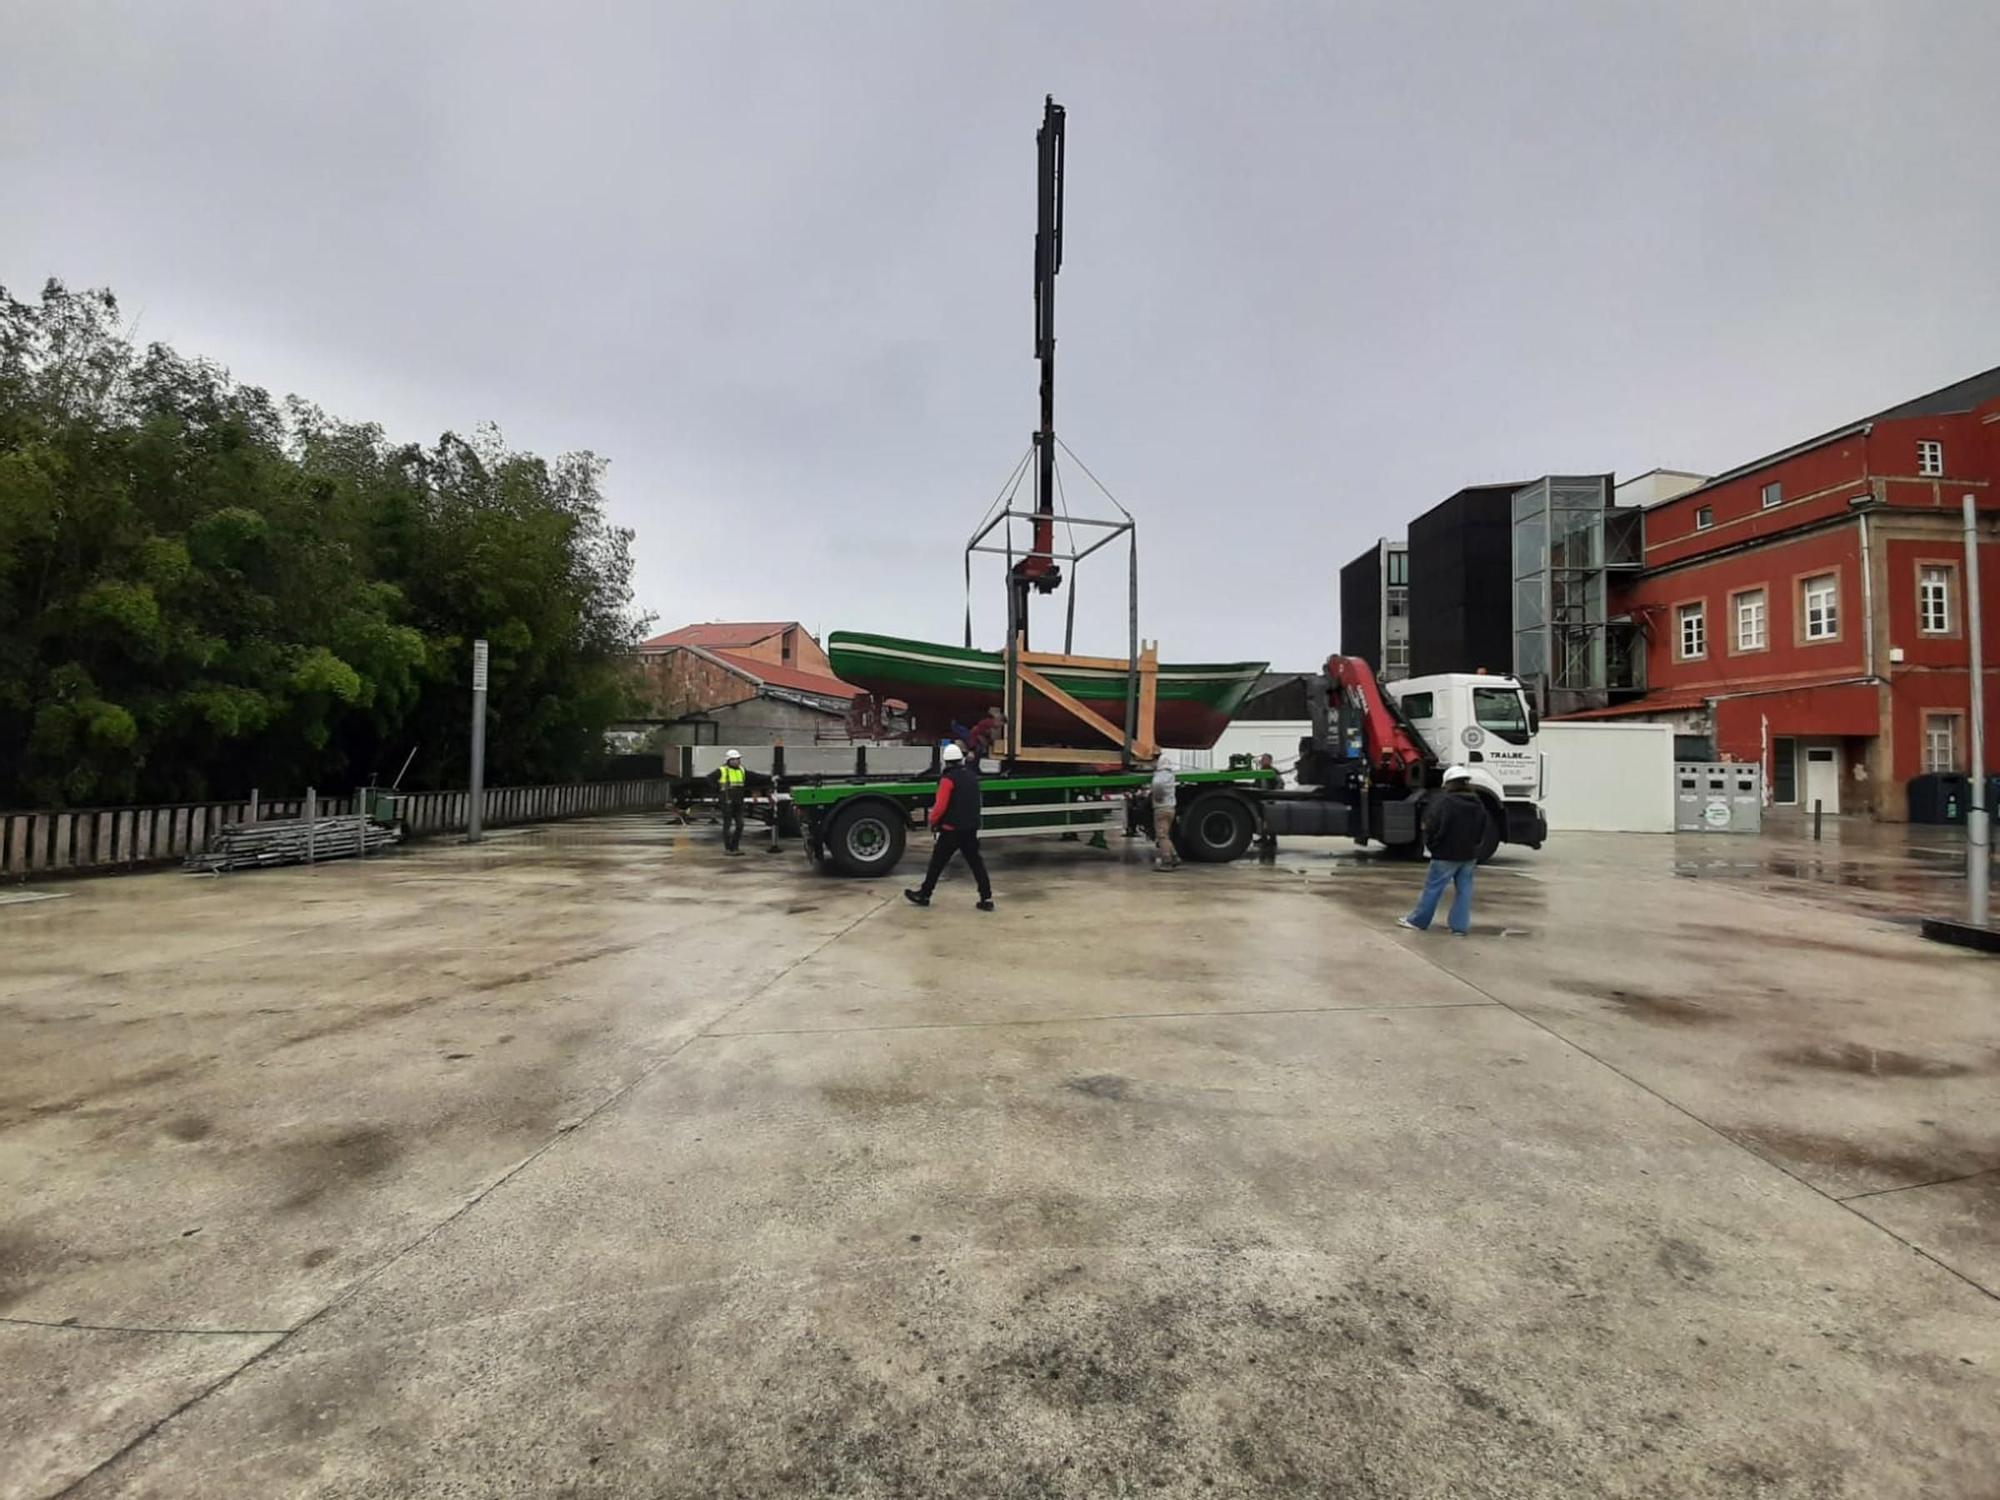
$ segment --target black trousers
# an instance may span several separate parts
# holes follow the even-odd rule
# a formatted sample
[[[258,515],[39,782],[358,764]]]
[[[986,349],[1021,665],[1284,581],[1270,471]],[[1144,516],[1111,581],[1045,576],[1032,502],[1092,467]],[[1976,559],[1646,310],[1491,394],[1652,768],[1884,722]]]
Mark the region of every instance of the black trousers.
[[[726,850],[734,851],[739,847],[744,827],[744,798],[725,795],[721,799],[723,842]]]
[[[991,887],[987,869],[979,847],[977,832],[939,829],[921,890],[921,895],[930,896],[954,853],[961,854],[976,880],[979,900],[991,899]]]

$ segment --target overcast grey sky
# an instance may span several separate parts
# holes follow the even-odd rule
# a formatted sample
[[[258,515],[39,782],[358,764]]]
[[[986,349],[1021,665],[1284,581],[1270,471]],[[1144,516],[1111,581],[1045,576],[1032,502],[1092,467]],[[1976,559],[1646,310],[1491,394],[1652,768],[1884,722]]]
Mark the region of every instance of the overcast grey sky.
[[[1025,447],[1036,415],[1030,296],[1034,139],[1045,92],[1069,107],[1068,239],[1060,292],[1059,432],[1141,519],[1142,625],[1174,660],[1261,657],[1305,667],[1336,645],[1338,565],[1460,485],[1571,470],[1717,469],[2000,361],[1999,7],[1988,0],[1675,4],[1008,5],[167,3],[10,0],[0,67],[0,281],[26,294],[48,276],[114,288],[146,337],[223,360],[240,377],[418,440],[492,419],[517,446],[600,452],[614,515],[637,531],[639,604],[669,626],[704,618],[766,618],[957,639],[963,539]],[[1085,566],[1079,650],[1121,645],[1123,566]],[[998,638],[998,573],[975,587],[982,637]]]

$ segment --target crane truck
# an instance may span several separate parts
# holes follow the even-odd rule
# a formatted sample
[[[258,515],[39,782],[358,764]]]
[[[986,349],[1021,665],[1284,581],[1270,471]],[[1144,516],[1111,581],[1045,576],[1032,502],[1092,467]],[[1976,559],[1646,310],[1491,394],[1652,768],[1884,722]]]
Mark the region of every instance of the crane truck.
[[[1423,811],[1441,791],[1448,763],[1464,764],[1489,815],[1483,862],[1505,842],[1539,849],[1548,833],[1540,806],[1541,760],[1534,741],[1539,725],[1516,679],[1482,673],[1454,673],[1397,682],[1385,691],[1363,658],[1336,655],[1307,683],[1311,731],[1301,742],[1295,786],[1287,786],[1275,772],[1244,768],[1182,771],[1174,837],[1186,859],[1226,863],[1284,836],[1337,836],[1413,858],[1421,853]],[[779,789],[779,829],[797,829],[814,864],[855,876],[882,876],[895,870],[936,789],[934,772],[905,778],[785,778]],[[1076,768],[1004,768],[984,779],[984,839],[1124,830],[1151,779],[1148,770],[1087,766],[1080,751]]]

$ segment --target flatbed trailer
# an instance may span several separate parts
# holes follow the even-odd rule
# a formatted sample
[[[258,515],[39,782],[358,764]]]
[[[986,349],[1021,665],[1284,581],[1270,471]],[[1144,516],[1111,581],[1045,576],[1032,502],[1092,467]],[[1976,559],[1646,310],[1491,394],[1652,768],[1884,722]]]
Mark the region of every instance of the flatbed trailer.
[[[935,775],[908,778],[792,783],[787,789],[809,861],[850,875],[872,877],[890,874],[903,859],[910,830],[922,828],[938,787]],[[1148,790],[1152,773],[1115,771],[987,776],[982,779],[982,839],[1123,831],[1128,827],[1131,795]],[[1274,771],[1230,769],[1178,773],[1176,840],[1186,858],[1223,863],[1244,855],[1263,831],[1259,802],[1282,783]]]

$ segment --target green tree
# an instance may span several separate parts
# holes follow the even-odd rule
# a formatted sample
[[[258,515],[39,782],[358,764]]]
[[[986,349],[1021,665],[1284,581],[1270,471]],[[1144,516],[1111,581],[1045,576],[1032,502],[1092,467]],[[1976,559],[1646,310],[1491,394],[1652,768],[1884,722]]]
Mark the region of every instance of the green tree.
[[[342,423],[297,397],[279,403],[212,364],[155,344],[139,352],[123,337],[113,296],[48,284],[32,304],[0,290],[0,799],[30,806],[232,795],[248,790],[347,785],[395,771],[412,748],[414,785],[461,782],[470,640],[493,642],[489,776],[495,783],[586,775],[602,753],[604,727],[628,710],[622,660],[642,625],[630,612],[631,535],[604,517],[601,460],[581,453],[551,461],[509,450],[495,429],[422,447],[391,444],[377,425]]]

